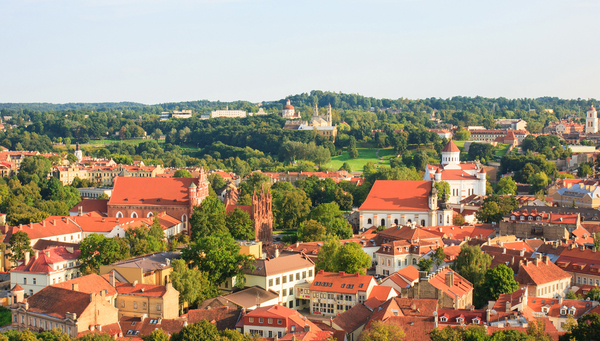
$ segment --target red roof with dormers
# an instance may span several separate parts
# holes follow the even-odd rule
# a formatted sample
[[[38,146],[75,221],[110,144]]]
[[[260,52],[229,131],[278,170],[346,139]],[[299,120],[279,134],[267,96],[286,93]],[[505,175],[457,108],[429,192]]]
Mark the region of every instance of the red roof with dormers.
[[[535,223],[538,222],[549,223],[572,224],[577,224],[578,214],[560,214],[552,213],[540,212],[536,209],[531,210],[531,213],[526,209],[519,211],[514,211],[510,213],[510,221],[527,222],[531,222]],[[532,217],[531,221],[529,217]],[[523,218],[521,221],[521,216]]]
[[[190,202],[189,193],[188,189],[192,183],[199,187],[199,178],[168,178],[146,177],[116,177],[114,181],[114,186],[111,198],[109,200],[108,205],[169,205],[188,206]]]
[[[431,191],[432,181],[414,181],[392,180],[376,180],[367,198],[359,210],[362,211],[368,210],[385,211],[429,211],[429,198]]]
[[[520,265],[516,280],[520,285],[533,285],[537,286],[563,279],[571,278],[572,276],[550,261],[548,257],[546,255],[541,259],[536,259],[533,261],[527,261]]]
[[[377,284],[373,276],[357,274],[347,274],[342,271],[340,272],[325,272],[322,270],[317,272],[310,288],[311,292],[319,291],[320,292],[328,292],[344,294],[355,294],[360,291],[364,291],[366,292],[369,287]]]
[[[47,249],[41,252],[36,252],[36,256],[31,257],[28,264],[22,264],[11,270],[14,272],[41,273],[49,273],[55,271],[54,267],[53,265],[57,263],[66,262],[77,259],[80,254],[79,250],[68,249],[65,247],[58,247]]]
[[[80,228],[74,223],[71,217],[57,216],[51,216],[39,223],[33,223],[16,226],[5,226],[5,233],[4,242],[8,244],[8,242],[13,233],[20,231],[26,232],[30,239],[33,240],[56,237],[56,236],[79,233],[81,232]]]
[[[442,152],[459,152],[460,154],[460,150],[452,140],[450,140],[443,149]]]
[[[245,315],[236,326],[243,327],[244,325],[253,326],[269,326],[279,328],[285,328],[288,334],[292,332],[292,325],[294,330],[299,332],[304,330],[305,326],[309,326],[311,331],[321,331],[321,329],[312,322],[307,319],[297,311],[293,309],[278,305],[272,305],[270,306],[260,307],[253,310]],[[281,319],[282,324],[278,324],[278,319]],[[267,323],[272,319],[271,324]],[[260,322],[262,318],[262,323]]]
[[[449,296],[451,297],[455,297],[455,295],[462,297],[473,291],[473,285],[468,281],[461,276],[455,271],[453,275],[454,280],[452,285],[450,286],[447,285],[445,279],[445,274],[454,271],[449,268],[443,268],[438,271],[429,279],[429,283],[433,286],[441,290]]]
[[[570,299],[563,299],[561,304],[558,299],[552,298],[544,298],[527,296],[527,305],[523,310],[524,316],[533,316],[533,313],[543,313],[542,308],[547,308],[545,315],[549,317],[558,317],[562,316],[566,318],[568,314],[561,314],[561,308],[566,307],[568,313],[569,308],[575,308],[575,313],[571,314],[577,319],[589,311],[593,308],[593,301],[578,300]]]

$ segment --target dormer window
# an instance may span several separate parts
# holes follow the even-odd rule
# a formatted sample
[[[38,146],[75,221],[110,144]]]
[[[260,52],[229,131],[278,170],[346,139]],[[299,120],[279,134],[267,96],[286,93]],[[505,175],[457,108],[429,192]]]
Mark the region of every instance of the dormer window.
[[[532,215],[531,217],[530,215],[528,218],[529,221],[532,221],[533,219]]]
[[[536,219],[537,221],[541,221],[541,217],[539,216],[537,216]]]
[[[511,220],[515,220],[515,216],[513,216],[515,215],[511,216]]]
[[[521,221],[524,221],[525,219],[524,215],[523,217],[522,215],[520,218]]]
[[[442,316],[441,318],[440,316],[440,321],[443,322],[447,322],[447,317],[446,316]]]
[[[463,321],[463,318],[459,317],[457,318],[456,319],[457,323],[461,323],[462,325]]]
[[[575,307],[571,307],[570,309],[569,307],[569,314],[574,315],[575,315],[576,311],[576,308]]]
[[[567,308],[565,307],[561,307],[560,312],[561,315],[566,315],[567,313]]]
[[[480,324],[480,319],[478,318],[474,318],[472,321],[473,324]]]
[[[542,312],[544,313],[548,313],[549,308],[547,307],[542,307]]]

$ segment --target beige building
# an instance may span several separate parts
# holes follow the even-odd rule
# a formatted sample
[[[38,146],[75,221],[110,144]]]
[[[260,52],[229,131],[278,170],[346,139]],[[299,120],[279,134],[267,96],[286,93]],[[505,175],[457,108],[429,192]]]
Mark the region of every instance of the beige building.
[[[548,192],[548,196],[552,198],[554,203],[561,207],[572,207],[574,206],[582,208],[593,208],[595,209],[600,207],[600,187],[597,181],[592,180],[590,181],[583,181],[580,183],[575,183],[558,180],[549,187]]]
[[[52,170],[52,176],[59,179],[64,185],[70,185],[76,177],[82,180],[84,179],[88,179],[88,171],[89,167],[75,165],[65,166],[54,166]]]
[[[520,262],[518,273],[515,280],[522,286],[526,286],[530,296],[535,297],[548,298],[565,297],[569,290],[572,276],[550,261],[548,256],[544,256],[531,261],[527,260]]]
[[[530,211],[526,209],[519,211],[513,211],[500,222],[499,227],[500,235],[514,235],[518,238],[543,238],[547,240],[554,240],[569,239],[569,234],[580,225],[580,218],[579,214],[565,214],[545,213],[541,207],[540,210],[534,209]]]
[[[417,298],[434,298],[438,300],[439,306],[444,308],[467,309],[473,304],[473,285],[457,273],[447,267],[443,267],[433,273],[429,274],[425,272],[419,272],[419,279],[417,283],[401,292],[402,297]]]
[[[135,281],[132,283],[116,283],[115,286],[118,294],[117,301],[117,306],[120,318],[124,316],[135,317],[146,317],[154,319],[162,318],[167,319],[175,318],[179,316],[179,292],[173,288],[172,284],[168,282],[165,286],[160,285],[140,284]]]
[[[335,273],[325,272],[322,270],[317,273],[310,287],[310,291],[308,294],[304,289],[304,293],[310,295],[311,299],[310,312],[314,314],[333,316],[351,309],[357,304],[363,303],[370,297],[372,289],[378,285],[373,276],[369,275],[351,274],[347,274],[343,272]]]
[[[129,282],[132,283],[136,281],[141,284],[164,285],[171,282],[170,275],[173,270],[170,264],[172,259],[179,259],[181,255],[179,252],[161,252],[137,257],[111,264],[112,265],[102,265],[100,268],[100,275],[109,274],[111,271],[115,270]]]

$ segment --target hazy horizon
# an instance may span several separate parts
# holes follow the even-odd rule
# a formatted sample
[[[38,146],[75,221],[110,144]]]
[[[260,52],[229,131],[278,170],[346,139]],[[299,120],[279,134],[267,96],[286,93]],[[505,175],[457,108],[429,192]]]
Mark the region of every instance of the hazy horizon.
[[[504,1],[500,2],[420,0],[275,1],[271,0],[71,0],[55,1],[33,0],[7,0],[0,3],[3,19],[0,23],[3,51],[0,55],[0,103],[80,103],[131,102],[150,104],[204,100],[231,102],[241,100],[252,102],[272,101],[315,89],[358,94],[369,97],[397,99],[450,98],[455,96],[523,98],[556,97],[567,99],[599,98],[600,46],[596,43],[600,13],[600,2],[588,0]]]

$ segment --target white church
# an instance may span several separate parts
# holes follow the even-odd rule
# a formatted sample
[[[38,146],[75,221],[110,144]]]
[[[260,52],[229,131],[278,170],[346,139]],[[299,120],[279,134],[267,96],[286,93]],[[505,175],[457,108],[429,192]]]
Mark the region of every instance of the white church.
[[[423,179],[436,182],[445,181],[450,185],[450,192],[449,203],[453,203],[458,204],[463,199],[471,195],[486,195],[486,173],[481,164],[477,162],[471,163],[460,163],[460,150],[451,139],[442,151],[441,165],[427,165]]]
[[[597,114],[597,112],[594,106],[591,106],[587,112],[585,133],[597,133],[599,129],[599,124]]]

